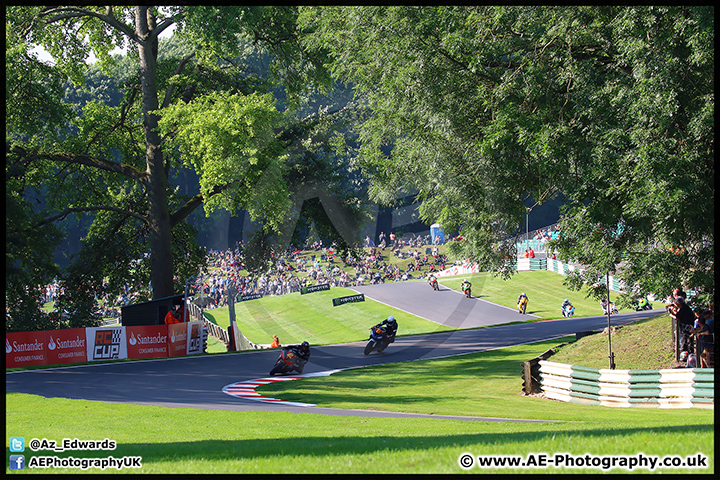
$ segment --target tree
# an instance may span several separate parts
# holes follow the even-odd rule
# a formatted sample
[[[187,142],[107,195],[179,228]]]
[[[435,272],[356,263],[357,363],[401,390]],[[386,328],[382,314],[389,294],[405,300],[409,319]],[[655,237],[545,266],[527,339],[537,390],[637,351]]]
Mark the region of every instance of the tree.
[[[115,245],[114,240],[122,231],[148,245],[148,253],[120,241],[121,256],[105,263],[107,269],[127,259],[126,254],[150,253],[129,259],[147,263],[154,299],[171,295],[182,282],[176,262],[185,258],[176,249],[185,245],[185,253],[195,260],[187,241],[173,242],[173,236],[189,239],[182,220],[203,202],[209,210],[218,206],[234,208],[244,207],[275,222],[287,203],[287,191],[281,180],[283,157],[273,138],[280,119],[272,99],[243,88],[235,82],[226,94],[210,94],[213,75],[226,67],[238,67],[232,63],[245,39],[268,49],[275,78],[284,80],[290,105],[297,105],[305,87],[326,85],[329,81],[319,56],[305,55],[297,40],[295,7],[87,7],[69,6],[47,7],[7,7],[7,29],[19,51],[14,58],[34,60],[28,51],[35,44],[43,46],[56,60],[56,67],[41,66],[81,83],[86,58],[92,52],[107,72],[116,59],[108,54],[116,46],[127,46],[138,61],[137,82],[126,83],[122,106],[112,107],[96,101],[87,103],[68,129],[60,130],[57,121],[39,135],[29,136],[29,129],[39,127],[9,120],[6,132],[7,143],[22,144],[22,153],[13,161],[39,184],[45,181],[54,184],[47,205],[56,212],[37,224],[44,226],[71,213],[99,212],[88,243]],[[211,107],[218,115],[238,111],[225,122],[220,115],[211,133],[183,129],[182,121],[171,124],[170,118],[179,112]],[[196,167],[201,177],[201,193],[186,200],[175,194],[169,176],[181,164]],[[159,35],[172,25],[193,49],[186,56],[159,62]],[[63,108],[55,92],[45,89],[40,107],[52,114],[51,107]],[[7,82],[30,83],[13,64],[6,64]],[[187,159],[175,153],[189,153],[185,133],[198,142]],[[94,283],[102,282],[102,269],[98,264]],[[220,137],[235,143],[218,144]],[[247,175],[238,185],[238,173]]]
[[[554,245],[562,257],[580,261],[587,267],[581,280],[593,285],[612,270],[638,292],[665,295],[679,283],[714,291],[714,144],[713,137],[714,77],[714,7],[496,6],[387,7],[309,7],[302,10],[299,24],[312,32],[306,41],[308,48],[330,52],[332,75],[355,86],[357,93],[365,97],[372,112],[370,119],[358,126],[361,147],[358,160],[373,182],[373,199],[389,203],[399,191],[416,192],[423,220],[460,232],[464,241],[450,243],[454,253],[478,259],[483,267],[508,276],[528,198],[541,202],[560,194],[564,199],[561,240]]]

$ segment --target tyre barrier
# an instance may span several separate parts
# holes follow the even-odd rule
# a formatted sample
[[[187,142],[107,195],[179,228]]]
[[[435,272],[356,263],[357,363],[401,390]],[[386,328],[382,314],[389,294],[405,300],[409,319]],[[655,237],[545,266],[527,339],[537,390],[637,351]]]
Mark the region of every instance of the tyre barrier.
[[[539,361],[540,387],[546,398],[568,402],[616,407],[685,408],[714,408],[714,368],[691,368],[648,370],[620,370],[588,368],[541,360]]]

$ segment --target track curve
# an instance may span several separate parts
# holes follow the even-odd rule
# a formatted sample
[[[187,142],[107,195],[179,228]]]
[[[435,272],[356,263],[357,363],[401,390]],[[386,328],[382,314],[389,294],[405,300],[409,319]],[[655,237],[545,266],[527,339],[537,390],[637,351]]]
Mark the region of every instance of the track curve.
[[[506,420],[481,417],[450,417],[358,410],[345,410],[261,402],[236,397],[223,392],[224,387],[239,382],[266,377],[278,354],[276,349],[220,355],[197,356],[76,366],[6,373],[6,392],[17,392],[52,397],[159,406],[242,411],[255,410],[287,411],[333,415],[451,418],[490,421]],[[399,337],[384,354],[363,355],[364,342],[312,347],[312,355],[304,370],[307,374],[382,364],[445,357],[501,348],[571,335],[581,331],[601,329],[608,324],[605,316],[573,318],[480,328],[471,328],[477,323],[490,322],[506,323],[518,319],[519,314],[513,310],[476,299],[468,299],[450,292],[435,292],[448,298],[452,313],[433,317],[439,322],[458,322],[460,330],[408,337]],[[623,325],[658,314],[660,310],[623,313],[612,316],[612,325]],[[374,286],[357,288],[371,298],[389,299],[378,292],[383,288]],[[418,299],[410,304],[399,302],[397,307],[405,310],[422,309],[424,300]],[[393,298],[406,298],[396,290],[388,294]],[[472,307],[462,308],[462,303],[473,303]],[[427,297],[428,290],[423,290],[421,296]]]

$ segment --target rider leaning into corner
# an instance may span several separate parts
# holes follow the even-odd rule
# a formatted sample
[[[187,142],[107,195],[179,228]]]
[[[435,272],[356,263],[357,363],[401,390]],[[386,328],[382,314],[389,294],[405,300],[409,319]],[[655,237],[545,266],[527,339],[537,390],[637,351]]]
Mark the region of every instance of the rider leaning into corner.
[[[310,354],[310,350],[308,341],[304,341],[298,345],[287,346],[286,348],[292,349],[303,361],[305,364],[309,360]]]
[[[387,327],[387,332],[390,337],[390,343],[394,342],[398,327],[397,322],[393,316],[389,316],[379,324],[380,327],[385,326]]]

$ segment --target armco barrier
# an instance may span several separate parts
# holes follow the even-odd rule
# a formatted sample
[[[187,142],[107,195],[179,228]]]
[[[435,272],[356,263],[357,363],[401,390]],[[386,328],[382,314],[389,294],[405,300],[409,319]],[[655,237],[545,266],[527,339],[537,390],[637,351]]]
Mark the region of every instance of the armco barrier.
[[[581,367],[542,360],[539,362],[540,388],[547,398],[569,402],[617,407],[691,408],[714,408],[714,369],[696,369],[624,370],[598,369]]]

